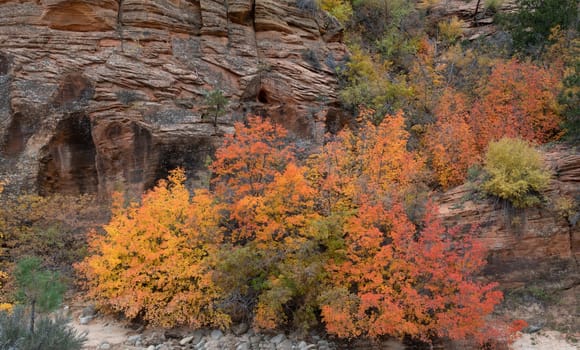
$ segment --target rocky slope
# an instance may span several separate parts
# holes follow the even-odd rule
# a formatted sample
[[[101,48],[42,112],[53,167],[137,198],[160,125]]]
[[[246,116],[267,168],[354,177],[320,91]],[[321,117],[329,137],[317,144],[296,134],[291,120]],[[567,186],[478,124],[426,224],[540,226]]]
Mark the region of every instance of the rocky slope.
[[[345,47],[342,43],[342,29],[335,19],[315,10],[297,8],[295,0],[38,0],[0,0],[0,176],[8,178],[14,188],[38,189],[42,193],[105,193],[121,185],[137,194],[176,166],[186,165],[190,177],[199,181],[203,180],[206,159],[224,133],[230,130],[233,121],[249,113],[266,113],[291,130],[303,140],[316,140],[341,117],[336,109],[336,83],[334,67],[344,59]],[[205,94],[216,89],[222,90],[229,101],[225,116],[219,118],[216,125],[206,111]]]

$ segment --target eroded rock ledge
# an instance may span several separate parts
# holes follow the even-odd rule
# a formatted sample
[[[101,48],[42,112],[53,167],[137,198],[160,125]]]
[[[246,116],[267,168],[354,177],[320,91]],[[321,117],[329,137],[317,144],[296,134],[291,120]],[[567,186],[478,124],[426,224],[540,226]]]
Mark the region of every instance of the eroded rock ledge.
[[[38,189],[42,193],[105,193],[122,185],[137,194],[176,166],[185,166],[191,179],[203,182],[206,159],[235,121],[248,113],[266,114],[291,130],[302,140],[316,141],[337,118],[335,66],[344,59],[345,47],[342,43],[342,29],[335,19],[321,12],[312,12],[299,9],[293,0],[102,0],[44,0],[40,1],[0,0],[0,175],[9,178],[14,188]],[[211,119],[204,116],[204,94],[215,89],[221,89],[229,100],[228,110],[215,127]]]

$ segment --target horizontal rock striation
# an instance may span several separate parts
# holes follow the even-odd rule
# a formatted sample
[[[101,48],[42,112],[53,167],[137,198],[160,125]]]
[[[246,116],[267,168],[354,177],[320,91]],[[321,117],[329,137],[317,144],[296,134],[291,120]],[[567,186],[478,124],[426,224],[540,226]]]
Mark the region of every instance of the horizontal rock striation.
[[[327,127],[338,119],[335,68],[343,61],[346,51],[342,41],[342,29],[336,20],[322,12],[299,9],[293,0],[44,0],[40,1],[0,0],[0,176],[8,178],[14,189],[36,189],[42,193],[106,193],[123,187],[137,194],[175,167],[184,166],[194,181],[206,181],[205,164],[225,132],[231,131],[233,122],[250,113],[267,115],[291,130],[301,139],[310,142],[320,140]],[[206,112],[205,94],[219,88],[228,99],[227,112],[215,122]]]

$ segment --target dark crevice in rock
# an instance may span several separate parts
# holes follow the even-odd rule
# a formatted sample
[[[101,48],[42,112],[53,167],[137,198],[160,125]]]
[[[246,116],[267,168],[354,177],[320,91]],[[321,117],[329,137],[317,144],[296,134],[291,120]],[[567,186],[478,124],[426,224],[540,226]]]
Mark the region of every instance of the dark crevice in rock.
[[[578,256],[574,253],[579,250],[575,245],[575,235],[577,231],[576,225],[570,225],[570,227],[568,231],[569,239],[569,246],[571,254],[575,263],[576,267],[579,267],[579,262],[577,257]]]
[[[9,58],[5,55],[1,53],[0,54],[0,76],[7,75],[10,71],[10,63]]]
[[[195,25],[196,23],[195,31],[195,35],[199,35],[201,34],[201,30],[203,26],[203,19],[201,7],[201,2],[200,0],[191,1],[195,8]]]
[[[254,41],[256,49],[256,56],[258,61],[257,63],[258,67],[261,65],[260,52],[258,45],[257,33],[256,28],[256,0],[252,0],[251,9],[249,16],[250,16],[251,20],[252,28],[254,36]]]
[[[148,170],[148,165],[150,162],[150,157],[153,152],[153,139],[150,131],[137,124],[133,124],[133,150],[129,164],[125,164],[129,167],[125,171],[125,179],[131,184],[140,184],[150,181]]]
[[[226,17],[225,15],[226,23],[226,29],[228,41],[228,49],[231,45],[231,26],[229,8],[229,2],[228,0],[224,0],[224,5],[226,12]]]
[[[268,94],[266,90],[262,88],[259,92],[257,98],[259,103],[260,102],[265,104],[269,103],[269,99]]]
[[[343,118],[345,117],[335,109],[330,108],[327,113],[325,119],[325,133],[336,134],[346,126],[350,123],[347,118]]]
[[[96,148],[92,138],[92,128],[90,120],[86,115],[74,114],[59,122],[56,133],[42,151],[43,155],[40,160],[40,166],[38,177],[39,194],[44,195],[55,193],[75,195],[89,193],[96,193],[98,188],[98,179],[95,161],[96,153]]]
[[[201,0],[196,0],[192,2],[199,8],[199,29],[198,36],[201,32],[201,30],[204,26],[203,17],[203,11],[201,5]]]
[[[156,181],[166,178],[171,170],[180,167],[186,171],[187,178],[190,185],[195,182],[198,188],[203,179],[199,176],[202,173],[207,175],[206,162],[209,157],[214,154],[215,150],[209,137],[192,138],[178,142],[169,142],[158,145],[159,149],[159,161],[155,174],[154,181],[145,184],[146,188],[152,187]],[[200,185],[208,185],[202,183]]]
[[[116,28],[119,38],[121,42],[121,51],[124,51],[124,46],[123,25],[123,0],[118,0],[118,5],[117,18],[116,22],[117,24],[117,28]]]

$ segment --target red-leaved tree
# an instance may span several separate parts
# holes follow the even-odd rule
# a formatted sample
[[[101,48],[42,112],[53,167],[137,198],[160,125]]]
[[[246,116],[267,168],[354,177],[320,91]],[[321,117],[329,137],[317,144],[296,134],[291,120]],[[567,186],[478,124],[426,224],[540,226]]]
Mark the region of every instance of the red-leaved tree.
[[[425,139],[425,143],[431,157],[431,164],[442,187],[446,189],[452,186],[458,185],[464,182],[469,167],[481,160],[477,150],[475,136],[469,123],[470,119],[469,108],[465,96],[448,88],[444,93],[435,109],[436,122],[428,130]]]
[[[446,229],[434,215],[436,208],[430,205],[423,220],[422,228],[418,229],[407,218],[400,204],[388,207],[380,203],[370,201],[362,204],[355,215],[346,222],[345,229],[346,250],[343,259],[333,261],[330,265],[333,286],[323,297],[322,316],[328,331],[341,337],[353,337],[363,335],[374,337],[385,335],[400,337],[407,335],[427,342],[438,336],[453,339],[473,338],[484,341],[488,318],[494,308],[502,299],[502,293],[494,289],[498,284],[479,282],[476,276],[485,263],[485,250],[473,238],[473,232],[460,234],[458,228]]]
[[[486,84],[484,84],[480,92],[480,97],[472,108],[470,125],[475,135],[478,148],[480,154],[484,153],[490,141],[497,141],[503,137],[518,138],[539,143],[545,143],[558,136],[560,120],[558,113],[557,97],[560,87],[559,75],[552,71],[537,66],[532,63],[513,60],[497,64],[494,68]]]

